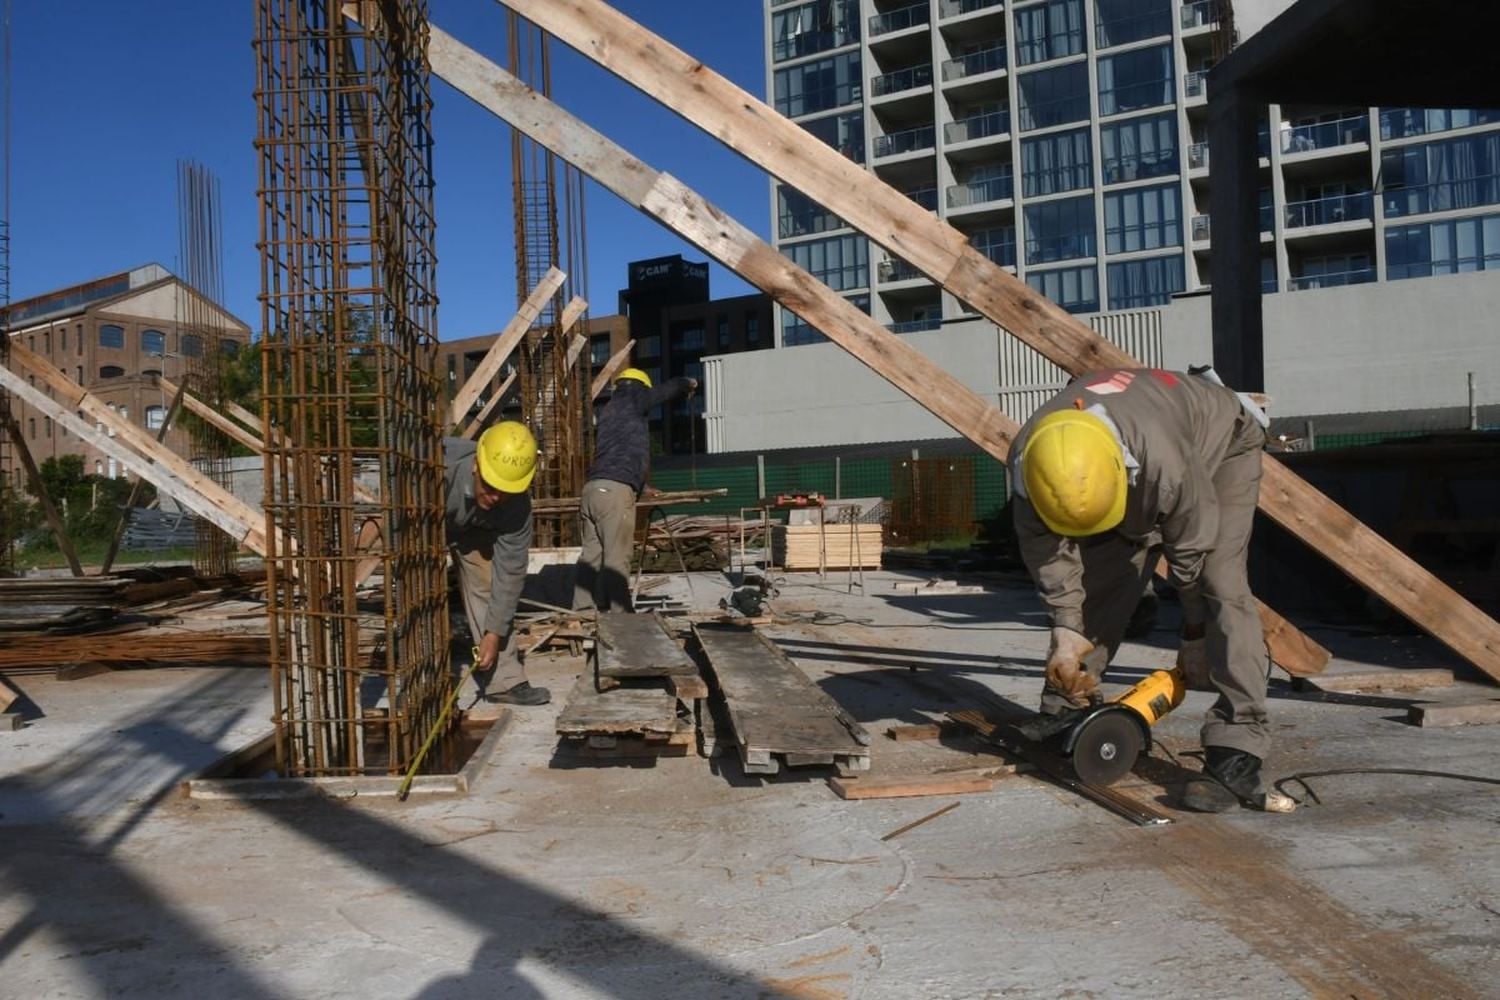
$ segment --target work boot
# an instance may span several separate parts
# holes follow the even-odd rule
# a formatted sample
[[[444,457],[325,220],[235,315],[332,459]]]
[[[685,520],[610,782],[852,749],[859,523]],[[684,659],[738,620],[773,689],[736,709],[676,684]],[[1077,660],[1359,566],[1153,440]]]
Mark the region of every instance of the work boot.
[[[1295,805],[1292,799],[1276,791],[1267,792],[1260,776],[1261,759],[1246,752],[1226,747],[1208,746],[1205,750],[1205,765],[1203,776],[1190,780],[1185,786],[1182,798],[1183,807],[1194,811],[1214,813],[1229,811],[1241,804],[1266,811],[1290,812]]]
[[[537,706],[550,703],[550,690],[544,687],[534,687],[527,681],[523,681],[503,692],[485,695],[485,701],[489,703],[498,703],[528,706]]]
[[[1086,714],[1089,709],[1083,708],[1066,708],[1058,713],[1040,712],[1028,719],[1014,726],[1014,730],[1029,742],[1040,743],[1053,738],[1067,731]]]

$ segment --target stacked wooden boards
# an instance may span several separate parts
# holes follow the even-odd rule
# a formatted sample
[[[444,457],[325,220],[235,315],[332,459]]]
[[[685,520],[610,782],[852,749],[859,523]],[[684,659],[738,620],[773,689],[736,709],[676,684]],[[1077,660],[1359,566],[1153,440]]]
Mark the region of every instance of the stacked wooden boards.
[[[773,562],[789,570],[880,569],[882,556],[882,526],[878,524],[829,523],[825,525],[814,524],[777,526],[772,530]]]

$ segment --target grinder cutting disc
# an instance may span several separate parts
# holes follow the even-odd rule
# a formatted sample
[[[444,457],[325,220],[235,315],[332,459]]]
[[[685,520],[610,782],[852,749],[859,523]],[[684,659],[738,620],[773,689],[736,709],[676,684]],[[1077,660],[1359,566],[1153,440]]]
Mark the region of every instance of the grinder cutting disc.
[[[1097,712],[1081,722],[1069,741],[1072,745],[1072,761],[1075,772],[1083,782],[1093,785],[1109,785],[1130,771],[1143,747],[1144,742],[1140,724],[1128,710],[1107,710]]]

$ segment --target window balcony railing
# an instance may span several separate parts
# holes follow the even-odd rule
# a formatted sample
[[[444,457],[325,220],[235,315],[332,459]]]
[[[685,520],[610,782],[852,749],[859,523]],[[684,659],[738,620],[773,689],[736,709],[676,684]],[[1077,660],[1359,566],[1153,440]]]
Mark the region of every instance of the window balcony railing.
[[[945,142],[952,144],[1006,134],[1010,132],[1010,116],[1008,111],[995,111],[972,116],[945,124],[944,130]]]
[[[901,193],[923,208],[934,212],[937,208],[937,189],[934,185],[926,187],[903,190]]]
[[[1016,266],[1016,248],[1015,231],[1013,227],[1000,227],[974,232],[970,237],[971,246],[999,266]]]
[[[1209,167],[1210,150],[1208,142],[1192,143],[1188,149],[1188,163],[1189,169],[1205,169]]]
[[[1096,23],[1096,44],[1100,49],[1171,34],[1172,30],[1169,8],[1164,7],[1159,11]]]
[[[877,269],[881,282],[893,282],[925,278],[924,274],[908,262],[898,259],[887,258],[880,261]]]
[[[930,8],[928,2],[922,2],[873,16],[868,21],[869,34],[872,38],[876,36],[906,29],[919,24],[926,24],[930,17]]]
[[[1206,97],[1208,70],[1189,72],[1184,77],[1184,98],[1195,98]]]
[[[1094,257],[1096,253],[1096,242],[1093,232],[1087,233],[1072,233],[1042,238],[1027,238],[1026,243],[1026,260],[1028,265],[1051,263],[1060,261]]]
[[[1184,3],[1181,9],[1181,24],[1184,29],[1191,29],[1213,25],[1218,22],[1220,15],[1218,0],[1195,0],[1195,2]]]
[[[1191,241],[1196,242],[1205,242],[1211,239],[1210,215],[1194,215],[1191,220]]]
[[[1383,191],[1384,213],[1387,218],[1400,217],[1418,214],[1500,204],[1500,174],[1487,174],[1464,179],[1410,186],[1388,187]]]
[[[1299,153],[1369,142],[1369,123],[1366,115],[1356,115],[1333,121],[1281,129],[1281,153]]]
[[[877,158],[922,150],[931,149],[935,147],[935,128],[931,124],[875,137],[874,154]]]
[[[1367,267],[1344,271],[1290,277],[1287,282],[1287,291],[1295,291],[1368,283],[1376,281],[1376,273],[1373,267]]]
[[[940,17],[946,18],[953,17],[992,7],[1002,6],[1004,0],[941,0],[939,8]]]
[[[947,207],[951,209],[999,201],[1010,200],[1013,196],[1013,173],[1007,172],[1006,174],[981,180],[957,184],[948,187],[946,197]]]
[[[1373,200],[1370,192],[1312,199],[1286,203],[1285,228],[1293,229],[1371,219],[1373,214]]]
[[[892,333],[901,334],[926,331],[939,329],[941,325],[941,317],[930,317],[921,319],[891,323],[888,328]]]
[[[932,83],[932,64],[921,64],[874,77],[871,81],[872,96],[878,97],[916,89]]]
[[[1101,168],[1105,185],[1172,175],[1179,171],[1175,148],[1156,152],[1152,154],[1120,156],[1103,160]]]
[[[966,54],[960,57],[944,61],[942,65],[942,79],[946,81],[966,78],[1007,68],[1007,56],[1005,46],[1002,42],[993,46]]]
[[[1463,128],[1475,127],[1500,121],[1500,110],[1464,109],[1430,109],[1408,108],[1382,110],[1380,117],[1380,131],[1382,140],[1392,140]]]

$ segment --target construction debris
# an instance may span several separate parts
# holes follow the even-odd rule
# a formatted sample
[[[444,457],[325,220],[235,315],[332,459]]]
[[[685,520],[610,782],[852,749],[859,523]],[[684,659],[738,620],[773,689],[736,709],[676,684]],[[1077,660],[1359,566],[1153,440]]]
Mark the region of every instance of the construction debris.
[[[1315,678],[1294,678],[1294,686],[1300,690],[1314,690],[1331,693],[1398,691],[1410,691],[1452,686],[1455,680],[1450,669],[1424,668],[1420,669],[1392,669],[1319,675]]]
[[[1412,704],[1408,710],[1408,722],[1412,725],[1427,728],[1500,724],[1500,699],[1483,699],[1459,702]]]

